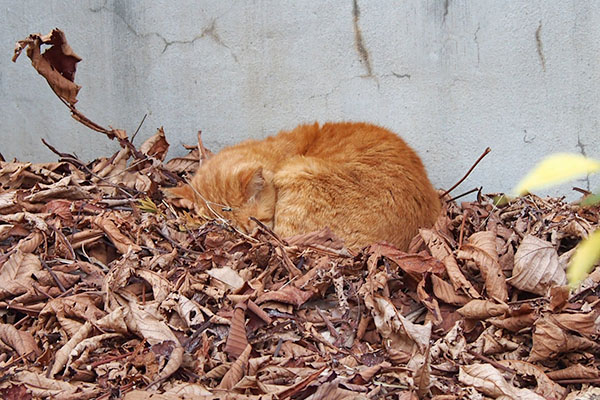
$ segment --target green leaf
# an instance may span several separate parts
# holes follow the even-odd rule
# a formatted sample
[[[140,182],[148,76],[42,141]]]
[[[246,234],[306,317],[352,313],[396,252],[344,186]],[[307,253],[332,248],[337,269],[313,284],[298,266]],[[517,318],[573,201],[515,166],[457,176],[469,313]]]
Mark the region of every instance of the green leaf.
[[[584,279],[591,270],[595,264],[600,258],[600,229],[595,231],[587,238],[582,241],[577,247],[567,269],[567,277],[570,285],[573,289],[578,286],[580,282]]]
[[[587,196],[581,201],[580,205],[584,207],[589,206],[600,204],[600,193],[596,193]]]
[[[521,181],[514,190],[518,195],[522,195],[533,190],[560,183],[600,170],[600,162],[577,154],[565,153],[559,153],[549,156],[543,160],[532,170]]]
[[[146,198],[138,200],[138,209],[144,212],[152,213],[156,214],[160,212],[157,205],[148,197],[146,197]]]

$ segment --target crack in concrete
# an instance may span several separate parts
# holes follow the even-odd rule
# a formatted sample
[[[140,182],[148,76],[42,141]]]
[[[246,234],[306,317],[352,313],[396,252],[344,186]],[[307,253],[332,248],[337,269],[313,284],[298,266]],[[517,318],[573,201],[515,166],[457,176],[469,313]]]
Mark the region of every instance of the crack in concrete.
[[[586,146],[581,140],[581,139],[578,133],[576,146],[579,150],[579,153],[585,157],[587,157],[587,156],[586,149],[585,151]],[[586,190],[589,191],[591,186],[589,173],[587,174],[585,178],[579,179],[579,181],[585,182],[586,186]]]
[[[523,142],[527,144],[533,144],[536,138],[536,135],[528,135],[528,133],[526,129],[524,129],[523,132],[524,132],[523,137]]]
[[[537,28],[535,34],[536,47],[543,71],[546,72],[546,61],[545,56],[543,50],[543,44],[541,38],[542,21],[540,20]]]
[[[446,22],[446,17],[447,17],[449,12],[450,0],[444,0],[443,9],[444,7],[444,12],[442,18],[442,24],[445,24]]]
[[[359,55],[361,63],[365,66],[366,72],[367,72],[366,77],[371,78],[376,78],[373,74],[369,53],[365,46],[364,41],[361,30],[359,24],[360,14],[360,10],[358,6],[357,0],[353,0],[353,23],[355,38],[355,46]]]
[[[477,65],[481,64],[480,63],[480,46],[478,40],[478,34],[480,30],[480,25],[478,22],[478,26],[474,34],[474,38],[473,39],[476,45],[477,53]]]
[[[400,79],[405,78],[411,79],[411,74],[405,73],[407,74],[399,74],[395,72],[392,71],[391,74],[392,75],[395,77]]]
[[[130,32],[136,37],[144,39],[150,37],[156,37],[164,43],[163,47],[160,54],[164,54],[170,46],[180,44],[185,45],[192,44],[198,40],[205,38],[209,38],[222,47],[226,48],[230,53],[235,62],[239,62],[237,57],[230,47],[225,44],[219,35],[216,28],[216,20],[223,15],[212,19],[209,25],[203,29],[201,33],[188,40],[174,40],[170,41],[157,32],[140,33],[131,25],[123,15],[116,10],[107,7],[107,1],[105,1],[103,5],[97,8],[88,8],[93,13],[97,13],[103,11],[114,14],[119,17],[119,18]]]

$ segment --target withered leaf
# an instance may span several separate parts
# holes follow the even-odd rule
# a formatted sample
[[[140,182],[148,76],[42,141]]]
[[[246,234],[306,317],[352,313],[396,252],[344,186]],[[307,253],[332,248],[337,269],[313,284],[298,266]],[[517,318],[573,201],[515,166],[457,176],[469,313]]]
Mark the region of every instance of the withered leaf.
[[[472,319],[481,320],[502,315],[508,312],[509,308],[506,304],[498,304],[490,301],[482,300],[471,300],[471,301],[456,311],[466,318]]]
[[[303,304],[313,296],[313,293],[302,290],[298,288],[293,285],[288,285],[277,291],[269,292],[265,293],[256,299],[256,303],[259,304],[269,301],[275,301],[293,305],[297,307],[301,306]]]
[[[31,60],[33,67],[46,79],[48,83],[57,94],[73,106],[77,101],[77,94],[81,87],[74,83],[74,79],[76,70],[76,64],[82,59],[75,54],[67,42],[64,33],[59,29],[53,29],[49,34],[42,36],[39,34],[33,34],[21,41],[17,42],[13,58],[13,63],[17,59],[23,49],[27,48],[27,55]],[[52,46],[41,54],[41,48],[42,44],[47,44]]]
[[[140,147],[140,151],[145,154],[149,156],[154,157],[162,161],[165,159],[169,146],[169,144],[166,139],[163,127],[160,127],[155,134],[144,142]]]
[[[500,372],[490,364],[473,364],[471,365],[461,366],[458,378],[460,382],[473,387],[484,394],[493,398],[497,398],[501,396],[505,396],[512,399],[533,400],[545,400],[543,397],[528,389],[515,387],[506,381]]]
[[[20,250],[16,250],[4,264],[0,272],[0,300],[8,297],[20,295],[32,290],[35,283],[35,276],[41,274],[42,266],[38,256],[30,253],[25,253]]]
[[[535,322],[535,330],[532,338],[533,344],[529,358],[529,361],[533,362],[557,358],[559,354],[571,351],[578,351],[593,350],[597,351],[600,347],[597,343],[589,339],[569,333],[558,325],[549,317],[542,317]]]
[[[229,370],[224,376],[218,388],[227,389],[231,389],[244,377],[248,367],[248,362],[249,358],[252,348],[249,343],[244,350],[237,359],[231,366]]]
[[[498,252],[496,248],[496,233],[489,231],[483,231],[475,233],[469,237],[468,241],[458,253],[458,257],[464,259],[470,259],[474,261],[480,269],[485,279],[485,284],[486,290],[491,297],[499,301],[506,301],[508,298],[508,292],[505,278],[499,263]]]
[[[237,306],[234,311],[229,333],[224,350],[231,358],[236,359],[241,355],[248,345],[248,341],[246,332],[245,315],[245,306]]]
[[[14,349],[20,356],[25,357],[31,361],[41,354],[41,352],[30,332],[24,331],[20,331],[13,326],[8,324],[0,324],[0,342]]]
[[[515,255],[515,264],[512,277],[508,279],[508,283],[522,290],[541,295],[546,294],[549,289],[554,286],[561,286],[566,284],[566,274],[559,262],[557,253],[552,244],[548,242],[531,235],[527,235],[522,241]]]

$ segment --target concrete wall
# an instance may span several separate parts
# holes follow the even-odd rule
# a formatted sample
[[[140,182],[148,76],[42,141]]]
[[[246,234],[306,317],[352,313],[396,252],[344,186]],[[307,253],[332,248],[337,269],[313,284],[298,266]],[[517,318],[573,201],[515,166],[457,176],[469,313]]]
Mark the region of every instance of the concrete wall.
[[[202,129],[206,146],[214,150],[249,137],[262,137],[309,121],[360,120],[381,124],[399,133],[421,153],[436,186],[448,187],[460,178],[488,145],[493,151],[455,194],[483,184],[485,191],[508,191],[539,158],[556,151],[580,152],[600,159],[598,127],[600,86],[600,3],[584,1],[482,0],[478,1],[308,0],[117,1],[1,1],[0,113],[0,151],[6,158],[39,161],[56,159],[39,140],[44,138],[63,152],[74,152],[85,160],[112,153],[118,145],[77,124],[24,57],[13,65],[10,60],[14,42],[32,32],[48,33],[53,26],[63,28],[73,49],[83,58],[75,80],[82,86],[77,107],[94,121],[133,132],[145,113],[149,115],[136,141],[144,140],[162,124],[172,145],[170,156],[183,154],[181,143],[194,144],[196,131]],[[570,184],[548,193],[568,193]],[[598,179],[591,180],[591,189],[598,189]],[[588,179],[575,184],[588,189]]]

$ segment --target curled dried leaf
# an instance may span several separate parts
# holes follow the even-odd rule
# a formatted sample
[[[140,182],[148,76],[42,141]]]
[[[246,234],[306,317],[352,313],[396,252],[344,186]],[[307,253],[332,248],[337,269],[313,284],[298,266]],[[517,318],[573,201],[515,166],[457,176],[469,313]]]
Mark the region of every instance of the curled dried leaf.
[[[458,309],[457,312],[466,318],[470,319],[481,320],[505,314],[508,312],[509,308],[506,304],[498,304],[491,301],[483,300],[472,300],[464,306]]]
[[[24,48],[27,48],[27,55],[31,60],[33,66],[47,81],[56,94],[73,106],[77,101],[77,94],[81,87],[73,82],[76,70],[76,64],[82,59],[75,54],[67,42],[64,33],[59,29],[53,29],[49,34],[42,36],[39,34],[33,34],[21,41],[17,42],[14,53],[13,60],[14,63]],[[41,54],[41,46],[45,44],[52,46]]]
[[[252,347],[248,344],[237,360],[232,364],[230,368],[224,376],[220,384],[219,383],[219,388],[230,390],[244,377],[248,367],[248,362]]]
[[[231,322],[229,334],[226,343],[224,351],[233,359],[237,359],[241,355],[248,345],[245,320],[245,306],[239,305],[235,309]]]
[[[474,261],[481,271],[485,279],[485,284],[486,290],[491,298],[504,302],[508,299],[508,291],[505,278],[499,263],[498,252],[496,246],[496,234],[491,231],[484,231],[475,233],[469,237],[468,242],[458,253],[458,257],[464,259],[470,259]]]

